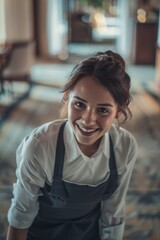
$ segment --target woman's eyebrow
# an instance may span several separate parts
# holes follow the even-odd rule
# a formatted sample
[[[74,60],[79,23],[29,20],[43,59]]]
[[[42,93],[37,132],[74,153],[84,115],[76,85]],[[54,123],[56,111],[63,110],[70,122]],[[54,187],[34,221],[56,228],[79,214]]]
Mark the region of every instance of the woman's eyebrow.
[[[114,106],[110,103],[100,103],[96,105],[101,106],[105,106],[103,107],[108,106],[112,107]],[[83,99],[78,96],[74,96],[74,98],[75,98],[86,103],[87,103],[87,101]]]
[[[101,104],[96,104],[99,106],[105,106],[103,107],[108,106],[113,107],[113,105],[109,103],[103,103]]]
[[[73,97],[79,100],[87,103],[87,101],[83,99],[78,96],[75,96]]]

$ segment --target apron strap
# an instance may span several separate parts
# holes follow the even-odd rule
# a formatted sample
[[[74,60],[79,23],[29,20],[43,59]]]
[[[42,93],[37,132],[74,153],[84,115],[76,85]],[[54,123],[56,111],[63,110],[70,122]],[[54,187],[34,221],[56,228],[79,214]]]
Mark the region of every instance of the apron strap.
[[[110,193],[110,195],[117,189],[118,185],[118,174],[117,170],[115,157],[113,145],[112,140],[110,135],[109,134],[110,144],[110,156],[109,160],[110,174],[108,181],[108,190]]]
[[[110,151],[109,166],[110,170],[116,170],[117,171],[116,163],[115,158],[114,150],[112,141],[110,133],[109,136],[110,147]]]
[[[66,123],[66,120],[61,126],[59,132],[57,140],[56,151],[55,164],[53,177],[54,179],[58,179],[60,180],[62,179],[63,165],[64,161],[65,147],[63,137],[64,128]]]

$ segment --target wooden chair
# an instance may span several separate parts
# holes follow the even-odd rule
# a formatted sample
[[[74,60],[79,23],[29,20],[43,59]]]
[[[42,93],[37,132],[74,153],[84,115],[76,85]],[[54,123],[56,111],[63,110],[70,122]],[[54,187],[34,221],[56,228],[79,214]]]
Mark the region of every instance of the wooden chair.
[[[6,82],[11,84],[14,82],[22,82],[20,81],[27,82],[31,87],[31,68],[34,62],[34,49],[35,45],[33,41],[27,41],[23,42],[19,42],[11,44],[10,51],[6,57],[6,59],[5,63],[1,69],[1,92],[4,93],[5,91],[5,84]]]

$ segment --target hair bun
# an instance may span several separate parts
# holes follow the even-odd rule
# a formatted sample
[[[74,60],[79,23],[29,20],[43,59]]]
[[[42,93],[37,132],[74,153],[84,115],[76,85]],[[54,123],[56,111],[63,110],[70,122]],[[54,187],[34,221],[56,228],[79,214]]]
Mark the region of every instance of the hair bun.
[[[115,53],[110,50],[107,51],[103,53],[105,54],[112,59],[113,62],[118,64],[121,69],[125,70],[125,63],[122,57],[117,53]]]
[[[109,50],[108,51],[102,52],[97,52],[95,55],[96,58],[101,61],[107,61],[117,64],[124,72],[125,70],[125,63],[123,59],[118,53],[114,53],[113,51]]]

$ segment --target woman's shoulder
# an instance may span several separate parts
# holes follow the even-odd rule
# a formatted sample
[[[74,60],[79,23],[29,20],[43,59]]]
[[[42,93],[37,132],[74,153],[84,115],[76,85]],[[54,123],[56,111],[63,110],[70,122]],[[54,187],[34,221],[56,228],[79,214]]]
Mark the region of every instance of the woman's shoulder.
[[[64,121],[63,119],[59,119],[57,120],[56,120],[42,124],[43,125],[36,127],[38,128],[33,129],[33,131],[24,138],[21,143],[19,147],[21,148],[28,149],[35,151],[37,149],[41,148],[48,149],[49,147],[49,146],[53,148],[56,144],[58,134],[60,127]]]
[[[46,123],[34,129],[29,135],[25,137],[17,149],[17,165],[21,165],[18,163],[22,162],[21,166],[25,167],[35,165],[37,169],[43,169],[43,171],[45,171],[48,180],[51,182],[54,163],[55,156],[56,152],[56,148],[57,138],[60,127],[64,121],[64,120],[61,119]]]
[[[43,125],[39,126],[32,131],[31,135],[32,137],[40,140],[40,139],[47,138],[52,138],[57,136],[60,128],[62,124],[65,120],[63,119],[58,119],[56,120],[42,124]]]
[[[112,139],[114,143],[114,145],[133,147],[137,148],[137,143],[135,138],[133,134],[125,128],[123,127],[119,127],[113,124],[110,130],[110,134]]]
[[[128,167],[126,166],[130,163],[134,165],[135,162],[137,157],[137,143],[133,134],[126,129],[121,127],[118,127],[114,125],[111,127],[110,134],[112,141],[115,155],[116,159],[117,168],[119,173],[123,172],[124,169]]]

